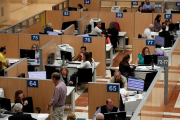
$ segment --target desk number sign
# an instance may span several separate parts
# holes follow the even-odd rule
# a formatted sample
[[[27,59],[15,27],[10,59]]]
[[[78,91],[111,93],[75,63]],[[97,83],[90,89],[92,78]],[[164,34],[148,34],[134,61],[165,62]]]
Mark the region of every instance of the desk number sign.
[[[40,39],[39,35],[31,35],[31,40],[37,41],[41,40]]]
[[[27,87],[38,87],[38,80],[27,80]]]
[[[116,17],[119,18],[123,18],[123,13],[116,13]]]
[[[107,92],[119,92],[119,85],[107,84]]]
[[[70,16],[70,12],[68,11],[63,11],[63,16]]]
[[[138,1],[132,1],[132,6],[137,6],[138,5]]]
[[[158,56],[158,61],[157,66],[166,67],[168,67],[168,57],[166,56]]]
[[[83,37],[83,43],[92,43],[92,38],[90,37]]]
[[[155,40],[146,40],[146,46],[154,46],[155,44]]]
[[[84,4],[90,4],[90,0],[84,0]]]
[[[164,18],[167,19],[172,19],[172,14],[164,14]]]

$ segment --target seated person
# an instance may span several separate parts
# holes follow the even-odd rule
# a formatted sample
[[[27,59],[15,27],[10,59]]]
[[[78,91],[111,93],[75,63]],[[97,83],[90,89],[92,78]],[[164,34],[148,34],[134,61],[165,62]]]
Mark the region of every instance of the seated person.
[[[22,90],[19,90],[15,92],[15,103],[19,103],[23,105],[23,112],[28,112],[28,102],[24,95]]]
[[[127,77],[131,76],[131,74],[134,70],[136,67],[134,66],[132,66],[132,69],[130,66],[128,62],[129,62],[130,58],[130,57],[128,54],[124,56],[122,60],[119,64],[119,70],[124,77],[129,78]]]
[[[127,12],[127,9],[124,9],[123,12]]]
[[[87,11],[87,8],[83,7],[82,4],[78,4],[77,7],[77,11],[81,11],[79,12],[83,11]]]
[[[147,36],[147,39],[152,39],[151,35],[151,31],[152,32],[154,27],[153,24],[150,24],[148,28],[145,29],[143,34]]]
[[[143,9],[144,8],[140,5],[138,8],[137,12],[135,13],[141,13],[141,12]]]
[[[137,67],[138,65],[139,64],[144,64],[144,56],[147,55],[151,55],[150,52],[149,48],[148,47],[144,47],[142,51],[143,52],[139,54],[135,64],[136,64]]]
[[[80,48],[80,52],[77,54],[76,55],[72,60],[73,61],[81,61],[83,59],[81,55],[83,55],[80,53],[85,53],[86,52],[86,48],[87,47],[83,46]]]
[[[37,44],[33,44],[31,48],[33,50],[35,50],[35,59],[39,58],[39,49]]]
[[[102,37],[106,37],[106,44],[111,44],[110,38],[108,37],[106,32],[104,30],[101,34]]]
[[[143,6],[143,10],[148,11],[154,11],[154,7],[153,4],[150,3],[149,0],[146,0],[146,2]]]
[[[101,22],[97,22],[97,26],[92,30],[92,35],[96,35],[100,37],[101,37],[102,30],[101,27]]]
[[[68,113],[67,120],[76,120],[76,115],[74,113],[70,113],[69,115]]]
[[[60,80],[64,82],[67,86],[70,86],[74,84],[72,83],[74,82],[70,81],[70,77],[68,68],[62,67],[62,69],[61,67],[59,71],[60,73]]]
[[[165,25],[166,27],[165,31],[169,31],[169,29],[170,19],[166,19],[165,21]],[[158,32],[162,32],[163,30],[162,29]]]
[[[98,113],[102,113],[104,116],[105,113],[116,112],[120,112],[118,108],[119,107],[115,107],[112,99],[107,99],[106,101],[106,105],[104,105],[98,108],[98,109],[94,115],[93,120],[96,120],[96,117]]]
[[[125,102],[125,98],[128,97],[129,97],[129,95],[127,91],[125,91],[127,90],[123,88],[123,82],[120,80],[116,80],[115,83],[119,83],[120,85],[120,93],[122,98],[123,104]]]
[[[9,60],[6,60],[5,55],[6,57],[6,46],[2,46],[0,49],[0,63],[1,61],[3,65],[3,69],[5,69],[10,66]]]
[[[142,34],[142,38],[146,38],[148,37],[144,34]]]
[[[52,25],[53,24],[49,23],[45,26],[48,26],[44,29],[44,33],[47,34],[47,31],[52,31],[53,33],[53,29],[52,27],[51,29]]]
[[[104,120],[104,115],[102,113],[98,113],[96,116],[96,120]]]
[[[109,79],[111,80],[107,82],[110,83],[115,83],[115,81],[119,79],[120,80],[122,81],[124,85],[123,84],[123,88],[127,89],[127,79],[122,75],[121,74],[119,71],[115,71],[114,74],[114,76]]]
[[[16,103],[14,106],[14,107],[16,114],[12,116],[9,117],[8,120],[37,120],[33,118],[32,118],[31,114],[23,114],[22,108],[23,110],[23,105],[19,103]]]
[[[161,37],[165,37],[170,36],[170,32],[168,31],[166,31],[166,26],[164,24],[162,27],[162,32],[159,32],[159,36]]]

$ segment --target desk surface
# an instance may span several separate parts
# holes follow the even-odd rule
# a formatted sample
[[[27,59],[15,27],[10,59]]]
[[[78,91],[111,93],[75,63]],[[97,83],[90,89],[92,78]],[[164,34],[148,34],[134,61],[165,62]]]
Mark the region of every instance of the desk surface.
[[[136,67],[135,71],[141,71],[139,72],[144,71],[156,71],[161,67],[156,66],[155,65],[154,70],[148,68],[151,68],[151,66],[139,66],[137,67]]]
[[[106,51],[110,51],[113,46],[111,45],[106,45]]]
[[[48,118],[49,114],[42,114],[34,113],[30,113],[32,117],[38,120],[46,120]],[[1,118],[1,120],[8,120],[8,118],[12,115],[9,115],[4,118]],[[25,112],[24,114],[26,114]]]
[[[68,86],[67,87],[67,92],[66,96],[69,96],[71,93],[75,88],[76,87]]]
[[[124,35],[128,32],[119,32],[119,35],[117,36],[126,36]]]

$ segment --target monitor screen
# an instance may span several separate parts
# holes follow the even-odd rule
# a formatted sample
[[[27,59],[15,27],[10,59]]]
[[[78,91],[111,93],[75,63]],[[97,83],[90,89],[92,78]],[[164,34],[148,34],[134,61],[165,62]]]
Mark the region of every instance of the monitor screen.
[[[64,60],[72,61],[72,57],[71,52],[64,51],[60,51],[61,55],[61,60],[63,60],[63,56],[64,56]]]
[[[161,56],[159,55],[145,55],[144,58],[144,64],[151,64],[153,61],[155,65],[156,63],[157,65],[157,60],[158,56]]]
[[[42,79],[46,79],[46,71],[37,71],[35,72],[28,72],[28,76],[29,78]]]
[[[48,35],[58,35],[58,32],[49,32]]]
[[[117,112],[105,113],[104,116],[105,120],[126,120],[126,112],[122,111],[123,112]]]
[[[164,46],[164,43],[165,39],[163,37],[157,36],[155,38],[155,44],[157,45]]]
[[[21,49],[20,50],[20,58],[34,59],[35,59],[35,50]]]
[[[11,100],[7,98],[4,98],[0,97],[0,104],[1,108],[0,109],[4,109],[8,111],[11,111]]]
[[[128,83],[127,88],[130,89],[139,91],[143,91],[144,89],[144,81],[142,80],[130,78],[128,78]]]
[[[174,24],[172,23],[170,24],[169,25],[169,31],[173,31],[175,28],[174,29]]]

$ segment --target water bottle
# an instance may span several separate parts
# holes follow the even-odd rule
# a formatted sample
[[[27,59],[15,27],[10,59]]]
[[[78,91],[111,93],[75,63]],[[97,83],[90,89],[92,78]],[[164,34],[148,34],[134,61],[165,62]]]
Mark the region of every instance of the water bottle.
[[[39,63],[39,58],[37,58],[37,63]]]

